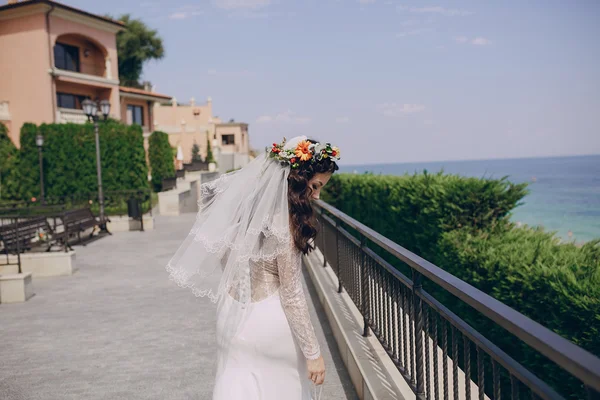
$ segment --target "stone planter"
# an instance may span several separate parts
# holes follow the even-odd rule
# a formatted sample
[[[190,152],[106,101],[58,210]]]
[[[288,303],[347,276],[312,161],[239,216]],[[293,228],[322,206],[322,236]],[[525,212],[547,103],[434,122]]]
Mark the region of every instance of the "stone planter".
[[[111,232],[141,231],[141,221],[133,219],[127,216],[110,216],[111,222],[107,223],[107,229]],[[154,230],[154,217],[148,213],[143,216],[144,230]]]
[[[34,295],[32,280],[32,272],[17,274],[4,274],[0,275],[0,303],[10,303],[25,302]]]
[[[67,276],[74,274],[78,269],[76,265],[76,255],[75,251],[64,252],[62,251],[44,252],[27,253],[21,254],[21,269],[23,273],[31,273],[34,278],[42,277]],[[10,256],[9,261],[17,263],[17,256]],[[15,274],[19,270],[15,264],[9,267],[14,267]]]

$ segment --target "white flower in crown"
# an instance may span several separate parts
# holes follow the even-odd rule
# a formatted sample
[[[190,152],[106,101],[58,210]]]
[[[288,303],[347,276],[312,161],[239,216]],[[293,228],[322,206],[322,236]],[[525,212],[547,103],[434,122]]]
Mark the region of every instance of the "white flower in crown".
[[[317,143],[317,144],[314,148],[313,152],[317,158],[318,159],[320,160],[322,158],[322,154],[323,150],[326,150],[327,146],[327,144],[325,143]]]

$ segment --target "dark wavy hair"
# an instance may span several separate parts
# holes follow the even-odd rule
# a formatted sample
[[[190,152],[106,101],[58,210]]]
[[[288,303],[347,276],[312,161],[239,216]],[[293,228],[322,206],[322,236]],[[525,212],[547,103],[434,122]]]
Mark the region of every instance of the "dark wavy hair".
[[[300,163],[300,167],[291,169],[288,179],[288,195],[290,218],[290,226],[296,247],[306,255],[315,248],[310,243],[311,239],[315,238],[318,232],[317,225],[311,201],[312,190],[309,186],[309,181],[318,173],[333,173],[339,169],[338,164],[329,158],[325,158],[320,161],[312,163],[308,162]],[[317,143],[315,140],[307,139],[312,143]]]

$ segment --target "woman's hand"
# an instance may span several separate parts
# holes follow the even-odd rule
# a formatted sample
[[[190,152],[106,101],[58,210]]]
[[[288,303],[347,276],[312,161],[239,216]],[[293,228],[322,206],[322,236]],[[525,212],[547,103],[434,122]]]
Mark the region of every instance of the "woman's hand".
[[[312,360],[307,360],[308,377],[316,384],[314,385],[319,385],[323,384],[325,376],[325,366],[323,357],[319,355],[319,358]]]

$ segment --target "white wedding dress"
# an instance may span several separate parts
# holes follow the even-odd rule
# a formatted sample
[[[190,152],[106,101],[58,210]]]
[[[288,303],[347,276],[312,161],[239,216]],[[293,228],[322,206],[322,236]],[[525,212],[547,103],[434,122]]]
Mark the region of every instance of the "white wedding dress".
[[[251,261],[251,301],[245,310],[246,318],[226,346],[218,346],[218,367],[217,378],[212,400],[316,400],[316,389],[308,377],[306,360],[319,358],[320,350],[309,314],[301,277],[301,254],[291,241],[288,249],[270,260]],[[221,337],[227,334],[226,316],[244,306],[227,293],[217,317],[217,336]]]

